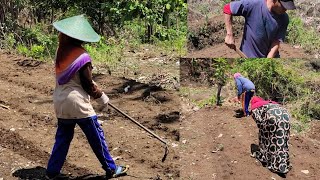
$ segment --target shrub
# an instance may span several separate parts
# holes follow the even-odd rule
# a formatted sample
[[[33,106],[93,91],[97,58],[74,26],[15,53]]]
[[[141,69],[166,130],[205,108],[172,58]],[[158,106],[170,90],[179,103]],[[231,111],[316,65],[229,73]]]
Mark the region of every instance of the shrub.
[[[288,26],[287,33],[288,31],[287,40],[288,42],[294,44],[298,44],[302,46],[306,51],[310,53],[315,52],[319,52],[320,43],[320,39],[319,35],[316,31],[312,29],[308,29],[304,24],[301,18],[293,17],[292,17]]]
[[[18,53],[23,54],[21,55],[27,56],[29,54],[29,50],[25,45],[19,44],[18,43],[17,49]]]
[[[45,57],[45,50],[44,46],[40,45],[32,45],[30,50],[30,54],[29,55],[34,58],[37,59],[41,59]]]
[[[3,47],[2,48],[8,49],[10,51],[13,49],[16,43],[15,37],[13,33],[7,33],[6,35],[5,33],[4,40],[2,40]]]
[[[237,62],[233,72],[240,72],[254,82],[256,89],[257,95],[258,95],[264,98],[278,101],[287,101],[294,100],[298,98],[303,95],[305,91],[303,78],[290,69],[285,69],[280,62],[282,60],[270,59],[248,59],[244,61]]]

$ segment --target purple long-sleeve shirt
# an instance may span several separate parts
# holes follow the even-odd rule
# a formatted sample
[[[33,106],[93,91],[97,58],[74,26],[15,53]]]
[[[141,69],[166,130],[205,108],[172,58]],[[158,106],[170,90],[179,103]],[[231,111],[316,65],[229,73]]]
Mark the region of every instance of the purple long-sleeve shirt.
[[[245,19],[245,24],[244,28],[243,37],[240,49],[250,58],[262,58],[267,56],[271,48],[272,41],[278,40],[281,42],[283,42],[285,38],[287,27],[289,22],[289,18],[286,13],[279,15],[269,11],[266,4],[266,0],[241,0],[239,1],[234,1],[230,3],[230,7],[232,15],[239,16],[243,16]],[[281,57],[278,53],[275,57]]]

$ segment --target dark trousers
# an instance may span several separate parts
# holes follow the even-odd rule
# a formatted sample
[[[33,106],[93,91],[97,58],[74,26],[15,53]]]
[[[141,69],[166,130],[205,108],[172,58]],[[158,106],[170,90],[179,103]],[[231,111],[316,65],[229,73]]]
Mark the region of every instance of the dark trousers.
[[[108,147],[105,140],[104,133],[100,125],[97,121],[97,116],[93,116],[88,118],[78,119],[58,119],[58,126],[55,138],[55,143],[48,163],[47,170],[47,175],[55,175],[59,174],[66,158],[69,148],[71,142],[73,138],[75,125],[78,124],[84,133],[90,145],[96,156],[102,165],[102,167],[106,172],[110,172],[116,170],[116,166],[109,152]]]
[[[248,90],[250,91],[245,91],[241,96],[242,105],[245,117],[246,116],[250,114],[249,108],[250,102],[253,96],[255,91],[253,90]]]

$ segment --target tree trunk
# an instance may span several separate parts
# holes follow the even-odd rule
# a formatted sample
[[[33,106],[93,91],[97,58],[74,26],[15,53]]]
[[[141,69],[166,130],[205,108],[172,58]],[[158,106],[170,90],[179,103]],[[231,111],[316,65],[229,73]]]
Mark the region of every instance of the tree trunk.
[[[216,105],[219,106],[221,106],[222,105],[221,100],[221,92],[223,85],[219,83],[218,84],[217,99]]]
[[[147,39],[150,44],[151,41],[151,37],[153,33],[153,30],[152,25],[148,24],[147,29]]]
[[[51,13],[50,24],[52,24],[54,19],[54,13],[53,0],[51,0]]]

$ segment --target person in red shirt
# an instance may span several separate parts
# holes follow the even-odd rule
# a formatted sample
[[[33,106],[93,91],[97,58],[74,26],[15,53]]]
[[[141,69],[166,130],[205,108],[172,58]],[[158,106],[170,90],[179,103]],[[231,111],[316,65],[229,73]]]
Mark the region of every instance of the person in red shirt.
[[[269,58],[280,57],[279,51],[280,43],[284,41],[286,34],[287,27],[289,22],[289,18],[286,12],[288,10],[292,10],[296,8],[294,4],[293,0],[242,0],[238,1],[234,1],[225,5],[223,10],[225,18],[225,22],[227,34],[225,38],[225,43],[229,48],[235,49],[235,42],[233,34],[232,25],[232,16],[243,16],[245,19],[244,29],[240,49],[247,57],[252,58],[262,58],[267,57]]]

